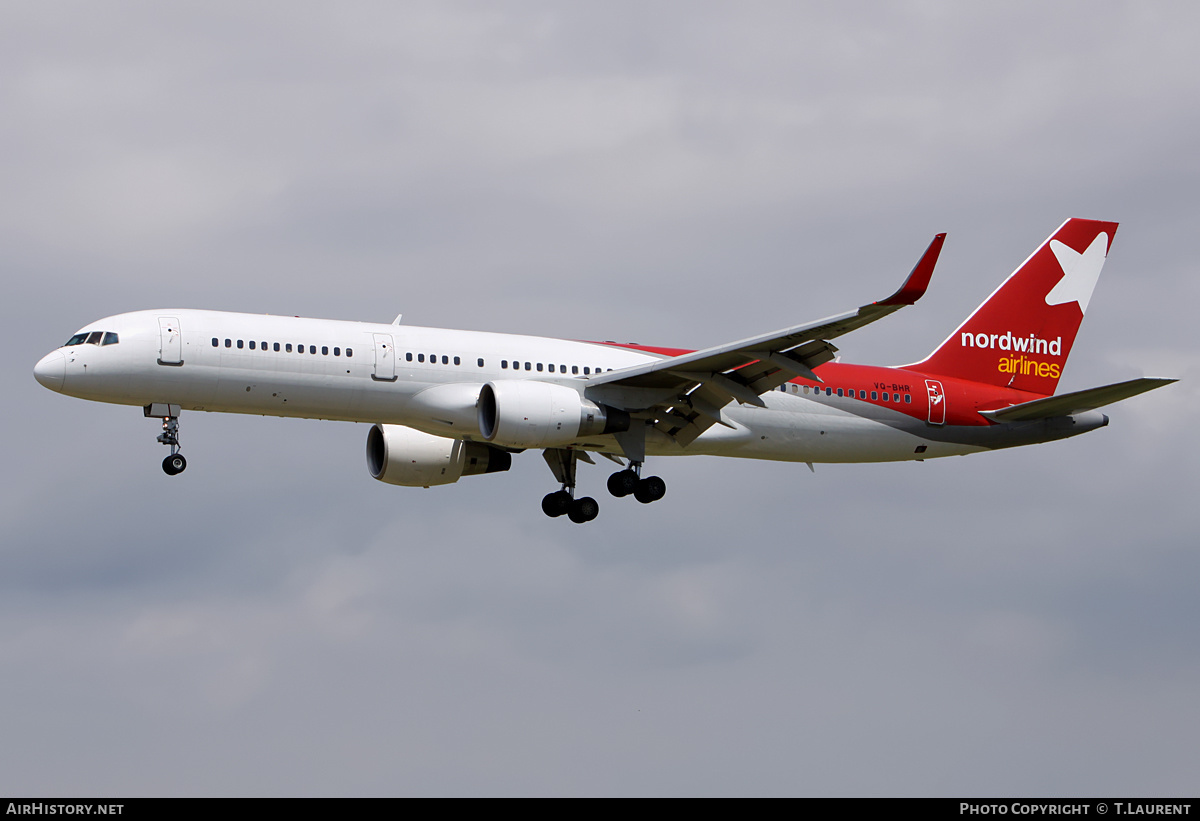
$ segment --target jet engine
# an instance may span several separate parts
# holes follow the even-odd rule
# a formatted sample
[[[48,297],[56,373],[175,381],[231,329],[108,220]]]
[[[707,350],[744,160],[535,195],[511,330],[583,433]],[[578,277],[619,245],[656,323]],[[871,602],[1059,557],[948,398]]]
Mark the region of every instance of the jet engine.
[[[630,416],[625,411],[592,402],[570,387],[545,382],[522,380],[505,380],[486,383],[479,394],[478,413],[479,430],[483,438],[498,445],[515,448],[540,448],[566,445],[582,437],[624,431],[630,428]]]
[[[427,487],[453,483],[463,476],[506,471],[511,467],[511,453],[485,444],[435,436],[405,426],[376,424],[369,430],[366,448],[368,470],[373,478],[391,484],[414,487]]]

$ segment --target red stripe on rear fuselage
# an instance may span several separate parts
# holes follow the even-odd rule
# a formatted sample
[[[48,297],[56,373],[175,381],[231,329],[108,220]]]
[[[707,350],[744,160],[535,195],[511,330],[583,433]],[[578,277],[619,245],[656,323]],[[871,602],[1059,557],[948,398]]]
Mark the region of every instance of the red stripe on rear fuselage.
[[[802,378],[791,379],[789,383],[807,388],[820,390],[823,396],[827,388],[832,399],[840,388],[847,398],[852,389],[854,399],[906,414],[920,420],[928,419],[928,396],[924,381],[929,377],[942,383],[947,409],[945,423],[949,425],[985,426],[995,424],[981,415],[978,411],[998,409],[1040,398],[1044,395],[935,374],[929,374],[915,369],[828,362],[814,369],[824,382],[818,383]],[[686,349],[607,341],[588,343],[631,349],[668,357],[678,356],[694,352]],[[890,397],[899,395],[899,401],[883,401],[884,394]],[[910,402],[903,401],[906,394],[911,398]],[[865,391],[865,399],[859,393]]]

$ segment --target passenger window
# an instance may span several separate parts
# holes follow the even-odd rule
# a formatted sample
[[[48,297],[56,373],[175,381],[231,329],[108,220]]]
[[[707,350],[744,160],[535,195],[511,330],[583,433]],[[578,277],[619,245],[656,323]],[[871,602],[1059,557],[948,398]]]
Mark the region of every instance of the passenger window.
[[[525,364],[525,369],[526,371],[530,371],[532,369],[531,364],[532,363],[527,361],[523,364]]]
[[[878,395],[877,391],[871,391],[871,400],[877,400],[878,396]]]
[[[406,355],[406,361],[410,362],[413,361],[413,355],[411,352],[407,352]],[[337,350],[335,347],[335,354]]]
[[[314,345],[310,345],[309,348],[309,353],[315,355],[316,353],[316,346]]]
[[[441,360],[442,364],[444,365],[448,364],[448,356],[444,355],[442,355]]]
[[[242,349],[244,348],[244,344],[243,340],[239,339],[238,341],[237,339],[236,345],[237,349]]]
[[[417,357],[418,362],[423,363],[425,360],[425,356],[423,353],[419,353]]]
[[[485,365],[484,359],[482,358],[478,358],[477,363],[478,367],[483,368]]]
[[[461,365],[461,361],[460,357],[456,355],[456,356],[453,357],[453,362],[455,366]]]
[[[268,346],[268,343],[264,341],[263,340],[260,344],[260,349],[264,351],[266,351]]]
[[[573,375],[578,375],[579,373],[579,366],[575,365],[571,366],[571,371]]]
[[[506,360],[502,360],[501,364],[501,368],[503,369],[507,369],[508,367],[508,361]]]
[[[904,396],[904,402],[907,403],[911,403],[911,394],[906,393]]]
[[[296,348],[297,352],[297,353],[302,354],[305,352],[305,345],[301,344],[297,344]]]
[[[843,390],[842,388],[838,388],[836,392],[839,397],[843,397],[844,395]]]
[[[322,346],[321,351],[322,351],[322,355],[328,355],[329,353],[329,348],[326,346]]]
[[[348,357],[352,357],[353,353],[352,349],[347,347],[346,352],[346,356]]]
[[[585,366],[583,369],[584,375],[590,375],[590,366]]]
[[[538,362],[536,366],[536,370],[539,372],[543,372],[543,363]]]
[[[334,347],[333,351],[335,356],[340,356],[341,354],[340,347]],[[409,354],[409,358],[411,362],[411,354]]]
[[[293,349],[293,345],[291,343],[287,343],[285,346],[285,351],[290,353]]]
[[[232,346],[232,340],[226,337],[225,342],[225,347],[227,348],[231,348]]]
[[[212,346],[214,347],[218,347],[219,343],[218,338],[213,337],[215,338],[212,338]]]
[[[249,347],[252,351],[256,349],[256,343],[253,339],[249,343]]]

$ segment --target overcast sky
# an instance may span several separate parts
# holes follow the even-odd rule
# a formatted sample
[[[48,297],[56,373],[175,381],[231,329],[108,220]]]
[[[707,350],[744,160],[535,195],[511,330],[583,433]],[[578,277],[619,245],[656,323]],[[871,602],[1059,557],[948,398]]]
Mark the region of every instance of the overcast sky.
[[[1191,3],[258,3],[6,3],[0,6],[0,235],[5,283],[0,540],[0,793],[33,795],[682,794],[1193,795],[1200,784],[1200,550],[1196,232],[1200,219],[1200,11]],[[366,425],[185,413],[181,423],[187,473],[165,478],[155,424],[135,408],[87,403],[42,389],[31,367],[88,321],[124,311],[173,306],[371,320],[666,345],[700,348],[847,310],[891,293],[937,231],[950,233],[929,293],[922,303],[838,341],[844,360],[890,365],[921,359],[1066,217],[1118,220],[1121,226],[1061,384],[1066,391],[1147,375],[1184,381],[1110,408],[1111,426],[1064,442],[919,464],[805,466],[696,457],[652,461],[669,494],[650,507],[606,495],[606,467],[580,466],[580,488],[600,500],[600,519],[583,527],[541,515],[539,499],[556,485],[537,452],[517,457],[512,471],[427,490],[381,485],[365,469]]]

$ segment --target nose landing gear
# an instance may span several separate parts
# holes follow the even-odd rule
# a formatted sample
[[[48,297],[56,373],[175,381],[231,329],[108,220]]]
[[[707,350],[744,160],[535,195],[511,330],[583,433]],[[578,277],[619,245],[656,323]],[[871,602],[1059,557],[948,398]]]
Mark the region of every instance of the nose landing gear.
[[[162,463],[163,470],[168,475],[176,475],[182,472],[186,467],[186,460],[181,454],[177,453],[165,457]]]
[[[179,405],[155,403],[144,407],[144,415],[148,418],[162,418],[162,433],[157,437],[157,441],[170,447],[171,452],[162,462],[163,471],[171,477],[185,471],[187,464],[186,460],[180,452],[179,437],[179,416],[181,409]]]

